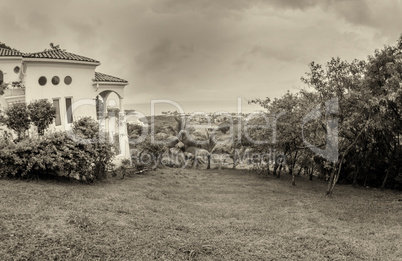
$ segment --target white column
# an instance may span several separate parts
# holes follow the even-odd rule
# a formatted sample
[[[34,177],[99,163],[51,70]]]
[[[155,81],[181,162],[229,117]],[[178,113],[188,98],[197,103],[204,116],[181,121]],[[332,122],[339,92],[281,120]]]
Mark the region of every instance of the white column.
[[[119,96],[119,108],[120,112],[124,112],[123,100],[124,99]]]
[[[119,115],[119,143],[121,154],[122,154],[124,158],[130,158],[129,145],[126,122],[124,110],[122,113],[120,110]]]

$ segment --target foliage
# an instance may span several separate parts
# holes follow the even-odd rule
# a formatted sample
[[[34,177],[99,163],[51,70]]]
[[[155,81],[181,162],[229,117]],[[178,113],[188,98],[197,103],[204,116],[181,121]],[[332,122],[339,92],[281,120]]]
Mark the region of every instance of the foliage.
[[[7,84],[4,82],[3,81],[0,85],[0,96],[4,95],[4,90],[8,89],[7,88]]]
[[[8,86],[11,86],[15,88],[25,88],[25,87],[22,81],[14,81],[10,83],[2,82],[0,85],[0,96],[4,95],[4,91],[10,87]]]
[[[13,50],[12,48],[8,46],[4,43],[0,42],[0,48],[6,49]]]
[[[10,105],[5,111],[5,116],[6,116],[4,120],[8,128],[13,130],[17,133],[18,137],[19,140],[23,138],[25,136],[25,132],[30,128],[30,121],[31,123],[29,112],[25,103],[17,103]]]
[[[99,138],[100,133],[101,135],[99,124],[91,118],[89,117],[84,117],[77,121],[74,121],[72,126],[73,132],[76,136],[77,137],[84,140],[85,139],[89,139],[94,142],[98,141],[95,139]]]
[[[118,115],[120,111],[120,109],[115,107],[107,107],[108,117],[118,117]]]
[[[219,130],[224,134],[226,134],[230,129],[230,125],[222,123],[222,124],[219,125]]]
[[[47,135],[40,139],[32,138],[25,139],[17,143],[9,142],[3,138],[0,143],[0,166],[1,164],[0,177],[9,177],[24,178],[41,177],[49,175],[64,175],[70,177],[74,177],[78,176],[81,180],[90,181],[99,180],[106,177],[107,171],[111,168],[113,154],[110,143],[104,142],[95,142],[99,135],[91,129],[96,125],[87,119],[85,121],[76,123],[80,128],[76,128],[76,133],[58,132]],[[83,142],[84,138],[91,138],[91,142]]]
[[[109,143],[107,133],[100,129],[99,123],[94,120],[90,117],[85,117],[73,123],[73,128],[74,140],[86,150],[88,154],[91,159],[92,168],[90,174],[91,179],[102,179],[106,177],[107,173],[112,167],[112,161],[114,156],[113,145]]]
[[[260,105],[266,109],[267,113],[276,124],[269,130],[257,129],[252,131],[251,136],[257,137],[261,140],[273,140],[269,143],[253,145],[260,150],[265,150],[270,147],[282,152],[287,157],[287,164],[294,180],[295,167],[299,166],[298,174],[307,162],[320,171],[322,176],[329,175],[327,194],[331,194],[339,178],[343,181],[366,186],[395,187],[402,185],[400,181],[401,152],[402,146],[400,142],[402,135],[402,35],[395,46],[385,46],[382,50],[378,50],[365,61],[354,60],[351,62],[343,61],[339,58],[333,58],[323,66],[314,62],[310,63],[310,71],[301,79],[312,91],[302,90],[294,94],[288,93],[281,97],[273,100],[267,99],[257,99],[252,102]],[[331,153],[338,156],[335,161],[325,161],[324,154],[314,153],[310,150],[311,146],[306,144],[312,144],[322,151],[329,148]],[[328,137],[337,138],[337,144],[332,148],[328,142]],[[332,105],[328,102],[336,99],[336,111],[329,110]],[[303,122],[307,115],[312,117],[308,122]],[[336,129],[328,123],[336,121]],[[285,113],[278,117],[281,112]],[[321,157],[319,161],[316,156]]]
[[[95,101],[96,101],[96,105],[97,119],[99,119],[103,117],[104,117],[104,102],[100,95],[96,96]]]
[[[56,110],[52,103],[45,99],[41,99],[43,100],[36,100],[30,103],[28,106],[29,113],[32,124],[37,127],[37,130],[39,135],[43,135],[45,130],[46,130],[56,117]]]
[[[0,125],[5,125],[6,123],[6,119],[3,114],[2,110],[0,110]]]
[[[15,131],[18,136],[18,141],[25,137],[25,133],[30,127],[31,122],[36,126],[39,135],[43,135],[45,131],[53,121],[56,116],[56,111],[53,105],[47,100],[43,99],[44,100],[36,100],[30,103],[28,106],[24,103],[16,103],[12,104],[5,110],[4,115],[6,116],[0,116],[0,123],[4,124],[10,129]]]
[[[151,141],[151,139],[148,135],[145,140],[140,143],[136,144],[134,149],[132,149],[132,158],[134,159],[132,163],[137,170],[146,169],[156,168],[161,162],[163,158],[168,152],[168,148],[164,145],[159,143],[155,143]]]
[[[122,178],[123,180],[128,171],[132,166],[132,163],[130,159],[123,159],[121,162],[121,164],[120,171],[122,175]]]
[[[131,137],[140,137],[142,135],[145,128],[139,124],[127,123],[127,132],[130,138]]]

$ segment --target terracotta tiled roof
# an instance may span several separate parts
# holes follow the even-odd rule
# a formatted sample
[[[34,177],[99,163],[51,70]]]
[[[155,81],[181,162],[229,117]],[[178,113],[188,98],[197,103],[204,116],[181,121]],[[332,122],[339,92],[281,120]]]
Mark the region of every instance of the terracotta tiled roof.
[[[89,58],[71,53],[64,51],[60,49],[54,49],[50,50],[46,50],[42,52],[32,53],[23,56],[26,58],[37,58],[52,59],[65,60],[78,61],[96,63],[100,63],[99,61]]]
[[[0,48],[0,57],[3,56],[3,57],[6,56],[21,56],[21,58],[24,54],[16,50],[8,49],[4,48]]]
[[[123,83],[127,83],[129,82],[125,80],[120,78],[116,77],[101,73],[97,72],[95,72],[95,77],[94,81],[97,82],[114,82]]]

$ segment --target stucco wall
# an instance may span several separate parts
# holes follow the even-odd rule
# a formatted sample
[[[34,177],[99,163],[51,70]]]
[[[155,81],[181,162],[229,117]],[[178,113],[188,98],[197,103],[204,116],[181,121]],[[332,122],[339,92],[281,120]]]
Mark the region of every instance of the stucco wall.
[[[55,99],[59,99],[60,109],[60,113],[62,124],[61,126],[51,126],[50,129],[61,130],[68,128],[66,111],[66,98],[72,98],[73,106],[73,120],[77,120],[82,117],[88,116],[96,118],[95,98],[97,94],[92,84],[95,72],[95,65],[86,65],[70,63],[50,62],[42,62],[25,62],[26,66],[26,76],[25,80],[26,84],[26,99],[27,103],[34,100],[47,98],[51,102]],[[47,82],[44,86],[40,85],[38,81],[41,76],[46,76]],[[52,82],[52,78],[57,75],[60,80],[59,84],[55,86]],[[73,79],[70,85],[65,84],[64,80],[66,76],[69,76]]]
[[[0,58],[0,70],[3,72],[4,76],[4,82],[9,83],[7,82],[19,81],[20,79],[20,73],[16,73],[15,74],[14,69],[16,66],[20,67],[20,72],[21,70],[22,58]]]
[[[22,80],[20,78],[20,77],[22,65],[22,58],[10,58],[6,57],[6,58],[2,57],[1,59],[0,57],[0,69],[3,73],[3,80],[5,83],[9,83]],[[0,96],[0,110],[3,110],[8,107],[4,96]],[[14,69],[17,65],[20,69],[20,73],[16,73],[15,74]]]

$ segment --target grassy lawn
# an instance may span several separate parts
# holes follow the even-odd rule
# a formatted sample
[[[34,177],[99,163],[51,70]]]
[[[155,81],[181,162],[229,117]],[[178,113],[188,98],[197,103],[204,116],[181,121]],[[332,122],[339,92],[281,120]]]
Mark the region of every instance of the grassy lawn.
[[[332,198],[324,197],[326,184],[320,181],[310,182],[299,176],[296,187],[291,186],[288,175],[278,180],[272,176],[262,178],[246,171],[163,169],[124,179],[114,179],[93,185],[50,181],[30,181],[0,180],[0,260],[204,260],[402,260],[402,196],[400,192],[384,191],[340,186],[336,187]]]

